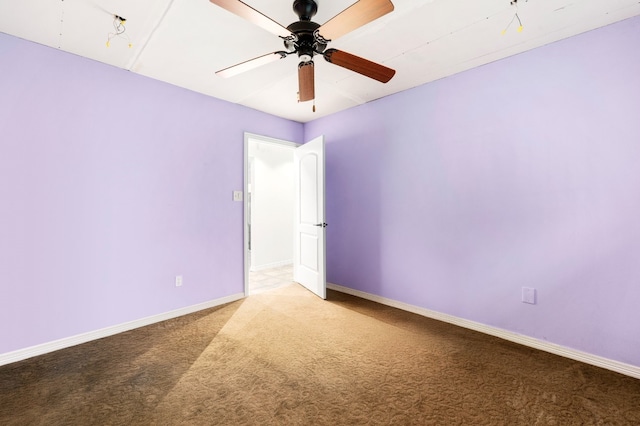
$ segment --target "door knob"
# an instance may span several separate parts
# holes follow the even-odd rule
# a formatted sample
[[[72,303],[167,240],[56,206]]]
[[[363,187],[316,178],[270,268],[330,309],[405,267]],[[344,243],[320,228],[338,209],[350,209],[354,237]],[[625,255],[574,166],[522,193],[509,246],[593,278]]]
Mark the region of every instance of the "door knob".
[[[316,226],[325,228],[329,225],[326,223],[321,223],[313,225]]]

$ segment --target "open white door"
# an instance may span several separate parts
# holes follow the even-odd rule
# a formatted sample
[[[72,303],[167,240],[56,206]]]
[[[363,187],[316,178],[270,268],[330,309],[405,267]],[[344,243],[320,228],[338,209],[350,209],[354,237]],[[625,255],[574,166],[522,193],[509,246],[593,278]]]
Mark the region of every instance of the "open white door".
[[[294,152],[295,186],[295,218],[294,265],[294,280],[322,298],[326,299],[325,227],[327,226],[325,222],[324,179],[324,136],[321,136],[297,148]]]

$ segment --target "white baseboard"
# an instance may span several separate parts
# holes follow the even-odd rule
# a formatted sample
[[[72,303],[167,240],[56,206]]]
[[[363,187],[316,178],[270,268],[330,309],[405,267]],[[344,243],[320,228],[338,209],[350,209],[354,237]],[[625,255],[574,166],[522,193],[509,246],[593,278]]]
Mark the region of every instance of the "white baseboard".
[[[189,314],[199,311],[239,300],[246,297],[241,293],[203,303],[182,308],[172,311],[101,329],[42,344],[2,354],[0,354],[0,366],[8,364],[51,352],[113,335],[155,323]]]
[[[250,269],[253,272],[280,267],[285,266],[292,265],[294,261],[290,260],[281,261],[263,265],[255,266],[252,265]]]
[[[480,323],[397,301],[335,284],[327,283],[327,288],[413,313],[497,337],[516,343],[551,353],[588,364],[610,370],[621,374],[640,379],[640,366],[635,366],[584,352],[505,330]]]

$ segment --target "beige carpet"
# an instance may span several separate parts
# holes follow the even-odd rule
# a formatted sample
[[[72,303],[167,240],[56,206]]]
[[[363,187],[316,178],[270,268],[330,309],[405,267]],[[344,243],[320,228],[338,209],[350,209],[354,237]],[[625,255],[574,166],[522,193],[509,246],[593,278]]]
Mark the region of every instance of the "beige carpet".
[[[343,294],[329,291],[328,301],[322,301],[295,284],[234,303],[2,367],[0,367],[0,425],[349,425],[353,424],[446,425],[640,425],[640,381],[631,378]]]

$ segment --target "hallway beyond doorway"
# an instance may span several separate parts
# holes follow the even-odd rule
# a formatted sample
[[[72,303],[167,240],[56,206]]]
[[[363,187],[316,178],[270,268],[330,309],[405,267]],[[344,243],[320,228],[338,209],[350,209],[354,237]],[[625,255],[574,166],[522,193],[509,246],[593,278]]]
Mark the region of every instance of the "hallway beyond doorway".
[[[293,283],[293,264],[256,271],[249,271],[249,294],[251,295],[260,293]]]

